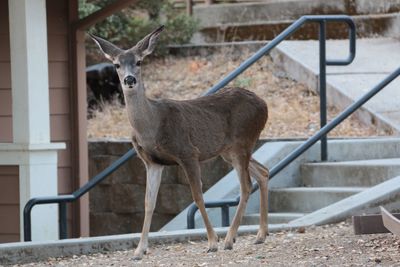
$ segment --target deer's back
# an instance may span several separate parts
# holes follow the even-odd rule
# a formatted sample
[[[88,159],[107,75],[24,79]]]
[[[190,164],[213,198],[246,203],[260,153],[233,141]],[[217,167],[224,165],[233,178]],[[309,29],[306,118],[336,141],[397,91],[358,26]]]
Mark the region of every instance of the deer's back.
[[[254,93],[242,88],[227,88],[213,95],[203,97],[188,101],[189,105],[188,109],[194,107],[198,107],[203,115],[201,118],[208,122],[207,126],[210,129],[218,122],[225,126],[223,130],[225,137],[236,138],[251,138],[249,137],[257,138],[264,127],[267,120],[268,114],[267,106],[264,100],[263,100]]]
[[[194,150],[200,154],[200,159],[203,160],[216,156],[233,144],[240,145],[253,146],[265,125],[268,116],[267,105],[263,100],[253,93],[247,90],[239,88],[227,88],[213,95],[202,97],[196,99],[183,101],[165,100],[160,100],[158,103],[163,118],[159,129],[158,140],[164,140],[162,145],[166,150],[177,151],[181,151],[179,157],[191,156],[186,154]]]

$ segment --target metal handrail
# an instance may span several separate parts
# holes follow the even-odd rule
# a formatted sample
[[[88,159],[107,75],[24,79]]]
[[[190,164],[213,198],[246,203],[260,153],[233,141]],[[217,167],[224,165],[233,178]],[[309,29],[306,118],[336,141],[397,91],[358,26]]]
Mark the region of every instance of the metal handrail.
[[[327,120],[326,89],[326,65],[334,65],[341,66],[350,64],[354,60],[356,51],[356,30],[354,22],[350,16],[344,15],[311,15],[309,16],[303,16],[297,20],[281,33],[259,50],[252,56],[246,60],[237,68],[203,94],[204,95],[208,95],[216,92],[225,86],[262,57],[268,53],[280,43],[291,35],[307,22],[315,22],[319,23],[319,69],[320,73],[319,78],[320,106],[320,124],[321,128],[326,124]],[[345,22],[349,28],[349,54],[346,59],[334,60],[326,60],[326,22],[332,22],[334,21]],[[327,139],[324,135],[321,140],[321,160],[326,162],[328,153],[327,150]]]
[[[304,143],[298,147],[283,159],[270,170],[270,179],[272,178],[293,161],[338,125],[379,92],[387,85],[397,77],[400,76],[400,67],[399,67],[374,87],[355,102],[349,106],[329,123],[322,128]],[[240,195],[236,198],[217,201],[213,201],[205,202],[206,208],[213,208],[220,207],[222,212],[222,218],[223,226],[229,226],[229,207],[233,206],[237,206],[240,200]],[[198,206],[192,204],[188,210],[187,221],[188,229],[194,229],[194,216]],[[258,189],[258,184],[254,183],[252,187],[252,193]]]
[[[349,64],[355,59],[356,43],[356,31],[354,22],[350,16],[344,15],[314,15],[312,16],[303,16],[296,21],[271,41],[259,50],[252,56],[241,64],[238,68],[233,71],[206,92],[205,95],[216,92],[226,85],[253,64],[263,56],[268,53],[280,43],[296,31],[306,22],[315,22],[319,23],[319,82],[320,104],[320,125],[322,130],[327,121],[326,88],[326,65],[336,65],[340,66]],[[326,60],[326,22],[338,21],[347,23],[349,30],[349,54],[347,58],[339,60]],[[209,201],[205,202],[205,206],[209,208],[214,207],[221,207],[222,226],[229,226],[229,207],[238,205],[241,196],[237,196],[236,198],[216,201]],[[293,151],[289,156],[296,155],[292,158],[286,158],[278,163],[279,169],[273,168],[270,173],[270,179],[277,173],[289,164],[308,148],[308,147],[298,154],[295,154],[297,150]],[[194,229],[194,216],[198,208],[193,202],[188,209],[187,218],[187,229]],[[321,160],[326,161],[328,156],[327,145],[327,138],[326,134],[322,134],[313,144],[317,141],[321,139]],[[252,193],[258,189],[258,184],[254,183],[252,189]]]
[[[71,194],[49,197],[39,197],[30,199],[27,203],[24,208],[23,214],[24,228],[24,241],[31,241],[31,212],[32,208],[36,205],[49,204],[59,204],[59,235],[60,239],[67,239],[67,225],[66,221],[67,216],[66,203],[71,202],[76,200],[86,193],[95,186],[116,170],[126,162],[137,154],[134,149],[130,149],[130,150],[108,167],[88,181],[86,184]]]
[[[320,50],[322,41],[325,48],[325,22],[330,21],[342,21],[347,23],[350,29],[349,33],[350,41],[348,58],[341,60],[326,60],[325,53],[323,53],[322,62],[325,62],[324,67],[327,65],[346,65],[351,63],[355,56],[355,24],[349,16],[341,15],[329,15],[325,16],[304,16],[299,19],[255,54],[244,62],[235,70],[202,95],[209,95],[214,93],[219,90],[235,78],[259,59],[267,53],[279,43],[289,36],[306,22],[319,22],[324,31],[322,36],[320,31]],[[59,204],[59,236],[61,240],[67,238],[67,213],[66,204],[78,199],[116,170],[132,157],[136,156],[136,151],[131,149],[111,165],[90,180],[82,187],[71,194],[49,197],[39,197],[30,199],[26,204],[23,211],[24,233],[24,241],[31,241],[32,236],[31,231],[31,213],[32,209],[35,205],[52,204]],[[235,199],[231,201],[223,200],[225,201],[206,202],[206,207],[214,207],[213,203],[218,207],[222,208],[224,220],[229,222],[229,206],[236,206],[239,200]],[[321,108],[326,109],[326,96],[321,95]],[[193,209],[193,204],[189,212],[193,218],[193,229],[194,227],[194,214],[197,209]],[[326,85],[320,82],[320,91],[325,89]],[[324,113],[321,109],[321,114]],[[321,123],[324,121],[321,118]]]

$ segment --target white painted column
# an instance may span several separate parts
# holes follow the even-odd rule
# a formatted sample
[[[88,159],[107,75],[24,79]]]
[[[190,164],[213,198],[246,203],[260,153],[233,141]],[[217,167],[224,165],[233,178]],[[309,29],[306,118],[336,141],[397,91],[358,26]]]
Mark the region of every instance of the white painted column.
[[[9,0],[10,37],[11,61],[13,113],[13,123],[14,143],[50,143],[49,111],[49,93],[48,70],[47,39],[46,8],[46,0]]]
[[[57,189],[57,150],[45,149],[47,150],[30,150],[30,152],[26,154],[26,162],[21,162],[19,166],[20,196],[20,203],[25,203],[20,206],[20,219],[21,225],[20,230],[23,234],[23,209],[27,201],[32,197],[45,196],[55,196],[58,194]],[[58,206],[54,204],[50,205],[43,205],[37,206],[32,209],[31,225],[32,241],[43,240],[54,240],[58,239]],[[23,241],[23,235],[21,235],[21,241]]]
[[[30,198],[40,196],[57,196],[57,149],[65,148],[64,144],[56,146],[50,143],[49,87],[48,72],[46,5],[46,0],[8,0],[9,10],[10,40],[12,95],[13,135],[14,147],[20,145],[24,148],[18,152],[25,159],[18,163],[20,167],[20,195],[21,225],[21,240],[23,235],[22,211],[26,203]],[[32,240],[46,240],[58,238],[58,210],[56,205],[45,205],[32,208]],[[41,149],[34,149],[38,144]]]

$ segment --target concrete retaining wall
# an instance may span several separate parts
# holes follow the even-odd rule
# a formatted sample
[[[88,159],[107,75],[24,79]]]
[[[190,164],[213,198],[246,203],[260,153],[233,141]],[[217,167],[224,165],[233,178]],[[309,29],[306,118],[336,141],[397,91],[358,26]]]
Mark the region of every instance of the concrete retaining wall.
[[[288,1],[265,1],[230,4],[232,3],[213,5],[195,5],[193,10],[195,18],[199,20],[201,28],[230,24],[249,23],[264,21],[282,21],[295,20],[304,15],[319,14],[317,15],[342,14],[355,15],[384,14],[398,12],[400,11],[400,0],[373,1],[369,0],[290,0]]]
[[[131,160],[100,184],[90,191],[90,235],[93,236],[119,234],[140,232],[144,216],[144,204],[146,180],[146,173],[144,165],[138,157]],[[173,218],[187,206],[192,202],[191,192],[188,184],[181,169],[177,167],[173,166],[164,168],[163,178],[159,193],[155,212],[153,218],[151,231],[156,231]],[[93,141],[89,143],[89,167],[90,177],[92,177],[100,172],[125,153],[132,147],[130,141]],[[202,164],[203,182],[203,190],[206,191],[222,177],[231,170],[231,167],[221,159],[218,158]]]
[[[206,43],[240,41],[259,40],[271,40],[288,27],[296,20],[304,15],[320,15],[343,14],[352,16],[356,25],[358,38],[372,38],[377,35],[381,35],[391,30],[392,26],[396,24],[396,18],[400,8],[400,0],[375,1],[367,0],[289,0],[287,1],[270,1],[266,2],[208,5],[195,5],[193,12],[194,17],[198,19],[200,23],[200,31],[193,36],[192,43]],[[318,25],[313,23],[306,23],[299,29],[286,39],[289,40],[308,40],[312,39],[317,40],[319,34]],[[331,22],[326,25],[326,31],[328,39],[348,39],[348,30],[346,24],[337,22]]]

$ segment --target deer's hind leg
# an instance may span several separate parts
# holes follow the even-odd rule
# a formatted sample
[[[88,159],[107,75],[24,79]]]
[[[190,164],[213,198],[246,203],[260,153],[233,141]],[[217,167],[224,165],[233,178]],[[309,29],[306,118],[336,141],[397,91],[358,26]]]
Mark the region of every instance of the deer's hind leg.
[[[256,239],[255,244],[259,244],[264,243],[265,239],[268,234],[268,191],[269,169],[264,166],[255,160],[251,158],[249,166],[250,175],[256,180],[259,186],[260,194],[260,224],[258,233]]]
[[[186,176],[189,182],[194,202],[195,202],[201,214],[207,231],[208,243],[208,247],[209,247],[207,252],[214,252],[218,250],[218,237],[215,232],[209,220],[206,210],[203,197],[202,188],[201,174],[199,161],[190,159],[191,160],[184,160],[179,164],[183,169]]]
[[[234,167],[239,177],[240,185],[240,200],[234,217],[230,228],[225,239],[224,249],[232,249],[234,240],[244,212],[251,192],[252,185],[248,166],[249,168],[250,153],[246,151],[242,151],[238,153],[229,152],[222,155],[222,157]]]

